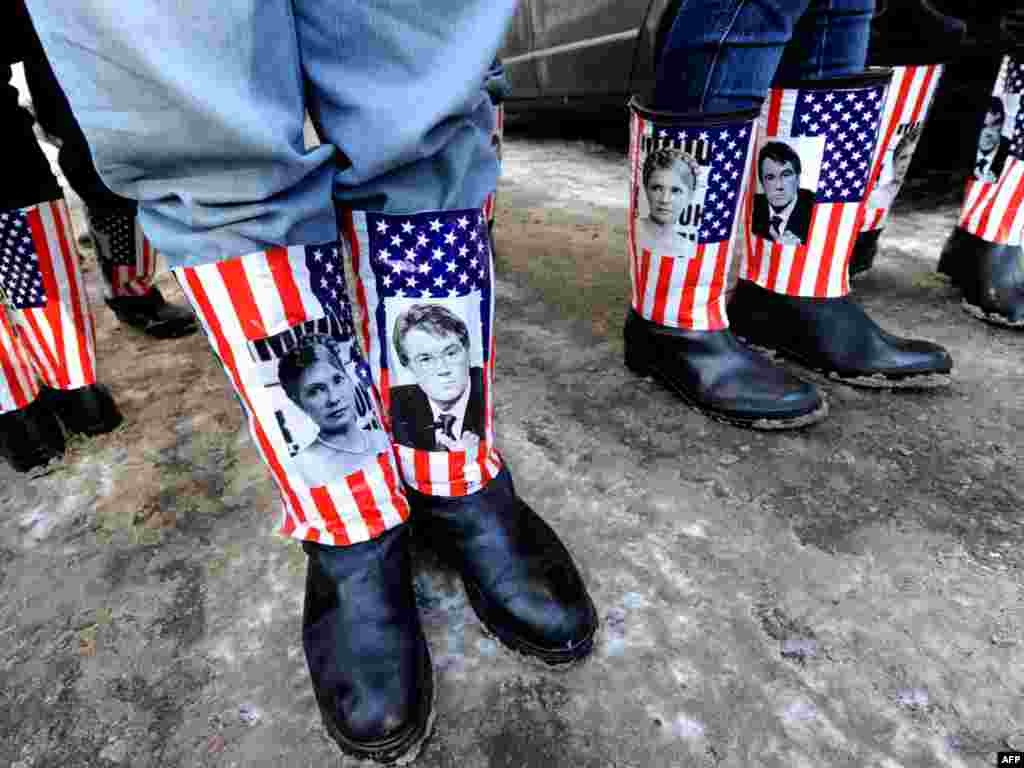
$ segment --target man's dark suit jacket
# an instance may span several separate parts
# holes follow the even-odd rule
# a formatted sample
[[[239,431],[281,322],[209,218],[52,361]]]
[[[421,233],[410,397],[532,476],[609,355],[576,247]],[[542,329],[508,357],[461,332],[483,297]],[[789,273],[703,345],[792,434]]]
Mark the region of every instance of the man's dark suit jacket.
[[[802,243],[806,244],[809,232],[812,211],[815,201],[815,193],[801,188],[798,191],[797,201],[785,229],[799,238]],[[767,239],[772,239],[770,224],[770,207],[766,194],[756,194],[751,228],[753,233]]]
[[[994,157],[989,169],[994,176],[998,179],[1001,175],[1005,165],[1006,160],[1009,154],[1010,146],[1010,140],[1004,136],[1000,136],[999,144],[995,151]],[[976,153],[976,164],[979,159]],[[977,173],[977,166],[975,166],[975,173]]]
[[[390,388],[390,409],[393,438],[396,443],[419,449],[435,451],[445,449],[437,444],[435,430],[432,426],[434,418],[427,396],[418,385],[406,385]],[[463,433],[472,432],[484,439],[483,369],[474,366],[470,370],[470,391],[463,422]]]

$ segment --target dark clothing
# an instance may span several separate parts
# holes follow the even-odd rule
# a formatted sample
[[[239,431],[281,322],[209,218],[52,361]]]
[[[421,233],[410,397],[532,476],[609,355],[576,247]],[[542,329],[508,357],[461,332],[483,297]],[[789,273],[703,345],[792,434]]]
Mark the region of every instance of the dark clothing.
[[[812,211],[815,201],[815,193],[801,188],[798,192],[797,202],[790,216],[785,228],[785,232],[789,232],[799,238],[802,243],[806,244],[809,232]],[[773,239],[771,232],[771,216],[770,207],[766,194],[756,194],[754,200],[754,208],[751,229],[754,234],[767,239]]]
[[[18,42],[18,56],[23,63],[26,83],[30,92],[36,120],[45,131],[59,140],[58,163],[70,186],[82,199],[91,213],[119,213],[134,215],[136,203],[113,193],[100,178],[94,164],[85,136],[73,114],[69,103],[54,74],[21,0],[17,0],[15,14],[17,18],[16,26],[22,38]]]
[[[995,150],[994,157],[988,169],[997,179],[1001,176],[1007,158],[1010,150],[1010,141],[1005,136],[1001,136],[998,147]],[[980,158],[980,153],[976,158],[976,163],[974,171],[976,176],[979,171],[977,164]]]
[[[62,196],[62,191],[50,168],[48,160],[38,145],[33,129],[34,121],[31,114],[18,104],[18,91],[10,81],[12,74],[10,64],[0,65],[0,74],[4,81],[0,89],[0,121],[5,127],[5,162],[4,173],[0,174],[0,212],[30,206],[44,201],[57,199]]]
[[[680,4],[658,64],[655,89],[655,110],[711,113],[758,108],[774,82],[786,85],[809,79],[825,79],[860,72],[864,66],[875,0],[689,0]]]
[[[22,0],[6,4],[0,14],[0,75],[4,80],[0,88],[0,121],[5,127],[5,171],[0,176],[0,211],[29,206],[62,196],[61,190],[45,156],[39,147],[33,129],[33,116],[18,104],[19,92],[10,82],[12,75],[11,64],[20,61],[29,47],[28,42],[34,33]]]
[[[433,413],[427,396],[418,385],[407,385],[390,388],[391,401],[390,405],[392,436],[395,443],[419,449],[434,451],[445,449],[437,444]],[[483,369],[474,366],[470,370],[470,392],[463,421],[462,434],[471,432],[484,439]]]

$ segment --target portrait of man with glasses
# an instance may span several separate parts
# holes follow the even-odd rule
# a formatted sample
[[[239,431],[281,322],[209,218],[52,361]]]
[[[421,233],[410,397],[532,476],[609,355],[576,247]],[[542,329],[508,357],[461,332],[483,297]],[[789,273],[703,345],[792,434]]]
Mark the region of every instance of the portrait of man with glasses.
[[[470,365],[470,336],[465,322],[443,305],[431,303],[411,305],[396,318],[392,337],[398,360],[411,374],[416,384],[391,387],[391,415],[393,439],[398,444],[420,449],[436,451],[457,451],[471,448],[478,444],[484,431],[483,368]]]

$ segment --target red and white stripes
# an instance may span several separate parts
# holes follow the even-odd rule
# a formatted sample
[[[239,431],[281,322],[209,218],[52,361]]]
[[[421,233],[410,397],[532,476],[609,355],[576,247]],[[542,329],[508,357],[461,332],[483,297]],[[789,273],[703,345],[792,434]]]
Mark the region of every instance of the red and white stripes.
[[[31,403],[38,395],[40,388],[40,381],[32,367],[28,352],[20,338],[16,329],[4,308],[0,307],[0,414],[22,409]]]
[[[646,320],[670,327],[714,331],[729,327],[726,311],[727,287],[739,219],[735,214],[748,192],[749,178],[741,161],[728,169],[741,178],[729,185],[730,198],[720,195],[721,173],[728,173],[722,165],[730,160],[721,154],[728,145],[730,153],[739,152],[746,157],[754,140],[753,124],[748,124],[741,139],[716,140],[717,132],[702,131],[700,127],[671,125],[670,115],[657,124],[632,110],[629,159],[631,177],[627,236],[632,308]],[[690,225],[687,232],[669,236],[651,237],[651,223],[641,218],[641,197],[645,194],[642,169],[647,156],[659,146],[675,146],[684,154],[693,153],[688,161],[697,173],[689,205]],[[705,228],[713,216],[726,228],[719,230]],[[730,208],[726,213],[724,205],[714,209],[716,193]]]
[[[730,252],[730,242],[719,244],[702,244],[696,247],[696,255],[687,258],[659,254],[648,248],[642,248],[636,269],[637,283],[634,290],[639,300],[633,308],[647,320],[670,327],[715,331],[728,327],[726,308],[726,285]]]
[[[136,217],[132,217],[134,254],[134,263],[127,264],[113,263],[108,269],[101,269],[109,295],[113,298],[145,295],[151,288],[156,274],[158,254],[144,233]]]
[[[1024,241],[1024,162],[1016,154],[1024,138],[1021,134],[1024,128],[1020,114],[1022,96],[1020,74],[1021,64],[1018,57],[1006,56],[1002,62],[992,94],[1003,102],[1004,110],[998,155],[1003,153],[1003,144],[1014,149],[1005,155],[1004,165],[993,182],[973,175],[967,181],[964,200],[958,222],[960,228],[984,240],[998,244],[1019,245]]]
[[[58,199],[24,209],[31,234],[45,295],[44,306],[16,309],[11,312],[34,368],[44,384],[56,389],[73,389],[94,384],[96,380],[95,330],[88,297],[80,269],[78,253],[69,211],[65,201]]]
[[[866,201],[862,231],[870,231],[884,227],[894,200],[903,181],[902,174],[894,179],[890,171],[898,159],[900,163],[909,163],[917,142],[916,138],[905,150],[899,143],[908,130],[921,131],[925,123],[944,69],[942,64],[926,65],[893,67],[893,78],[889,88],[881,124],[881,139],[872,170],[872,186]],[[895,158],[896,151],[908,153],[902,158]],[[879,196],[873,194],[876,189],[884,193]],[[879,190],[879,183],[890,188]]]
[[[961,228],[982,239],[999,244],[1020,245],[1024,234],[1024,162],[1010,155],[1006,160],[1002,173],[994,184],[972,177],[967,182],[965,196],[958,223]]]
[[[806,235],[799,244],[776,241],[752,231],[754,205],[747,207],[746,263],[741,270],[741,276],[770,291],[793,296],[827,298],[844,296],[849,293],[848,264],[856,239],[864,220],[864,187],[858,196],[817,198],[811,209]],[[827,161],[821,162],[820,158],[843,151],[836,145],[842,143],[851,148],[855,142],[868,143],[864,150],[853,156],[866,170],[875,153],[878,125],[866,117],[868,110],[854,114],[830,114],[822,120],[820,132],[808,132],[800,111],[807,110],[808,91],[796,89],[772,89],[762,107],[758,151],[769,141],[779,139],[820,139],[821,147],[817,150],[821,167],[819,185],[828,184],[826,174],[864,173],[846,167],[826,170]],[[830,93],[823,91],[817,98],[829,100],[821,114],[827,114],[832,106],[852,94],[864,108],[869,89],[844,89]],[[842,120],[858,120],[858,130],[834,134]],[[882,106],[875,93],[876,110]]]
[[[267,386],[266,366],[250,354],[250,342],[288,330],[303,322],[323,318],[327,311],[312,290],[307,255],[311,254],[331,261],[332,269],[345,269],[336,244],[274,248],[230,260],[200,266],[174,269],[174,274],[204,326],[211,343],[246,410],[251,433],[284,499],[279,532],[291,537],[334,545],[345,545],[368,540],[408,519],[409,509],[400,484],[393,456],[389,450],[369,456],[362,469],[317,487],[308,487],[291,467],[287,445],[275,421],[275,398],[283,397],[279,387]]]
[[[493,274],[493,259],[487,247],[488,266],[486,279],[490,280],[489,301],[481,303],[481,315],[487,314],[488,318],[481,317],[482,331],[488,334],[488,353],[483,360],[483,397],[484,433],[478,446],[456,451],[431,451],[395,443],[394,448],[403,481],[421,493],[437,496],[464,496],[478,491],[497,475],[501,468],[501,458],[495,446],[493,411],[494,349],[493,319],[494,315]],[[398,364],[392,353],[393,329],[382,323],[384,297],[380,294],[376,270],[387,270],[373,257],[366,213],[359,211],[344,211],[341,218],[342,236],[350,255],[355,281],[355,295],[358,308],[356,326],[377,389],[380,394],[382,412],[388,420],[391,412],[390,392],[395,380],[394,367]]]

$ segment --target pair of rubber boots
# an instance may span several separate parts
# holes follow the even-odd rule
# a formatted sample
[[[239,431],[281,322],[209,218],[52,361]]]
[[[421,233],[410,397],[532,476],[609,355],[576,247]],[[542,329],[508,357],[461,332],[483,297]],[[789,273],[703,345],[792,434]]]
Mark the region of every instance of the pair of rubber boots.
[[[999,3],[981,13],[962,4],[945,3],[942,10],[925,0],[898,3],[880,3],[872,26],[869,62],[884,66],[902,66],[933,63],[940,54],[953,58],[964,43],[968,26],[948,13],[954,12],[973,15],[969,18],[975,39],[985,39],[997,49],[1019,50],[1024,41],[1024,11],[1009,2]],[[964,309],[976,317],[997,326],[1024,328],[1024,253],[1020,246],[991,242],[961,227],[957,227],[946,242],[939,260],[938,271],[949,276],[962,293]],[[849,265],[851,277],[871,269],[875,261],[881,228],[860,233]]]
[[[811,425],[825,418],[829,407],[816,386],[794,375],[751,346],[756,345],[833,379],[857,386],[877,388],[926,387],[942,384],[952,368],[952,358],[944,348],[930,342],[897,337],[880,328],[857,303],[846,297],[823,299],[796,297],[775,293],[741,278],[728,307],[732,327],[714,331],[672,328],[650,322],[631,309],[625,324],[625,363],[637,375],[653,377],[699,410],[720,421],[757,429],[785,429]]]
[[[16,471],[25,472],[44,465],[63,454],[65,449],[65,433],[92,436],[107,433],[122,423],[123,418],[110,393],[103,385],[96,384],[69,390],[60,390],[42,387],[38,396],[24,408],[0,415],[0,454]]]
[[[869,70],[861,75],[776,87],[762,110],[713,115],[656,112],[633,100],[630,253],[634,292],[624,331],[626,366],[641,376],[651,376],[710,417],[736,425],[760,429],[786,429],[814,424],[825,417],[829,406],[817,387],[784,369],[752,346],[791,360],[832,380],[873,388],[928,387],[946,383],[953,363],[948,351],[933,343],[898,337],[882,329],[848,294],[847,268],[873,169],[864,162],[835,182],[840,168],[856,167],[855,157],[874,157],[870,137],[849,161],[840,154],[838,133],[851,119],[873,126],[878,136],[890,70]],[[728,292],[729,260],[746,246],[736,289]],[[669,188],[683,197],[678,205],[669,200]],[[807,168],[821,168],[817,179]]]
[[[485,628],[510,649],[557,667],[579,661],[591,651],[598,622],[596,611],[572,558],[553,530],[515,493],[508,470],[504,469],[481,490],[466,497],[440,498],[407,490],[414,523],[400,525],[369,541],[339,548],[304,542],[309,561],[303,623],[303,643],[318,705],[328,732],[346,754],[383,763],[406,762],[413,759],[432,728],[434,687],[431,660],[416,604],[409,545],[413,534],[460,573],[470,602]]]

